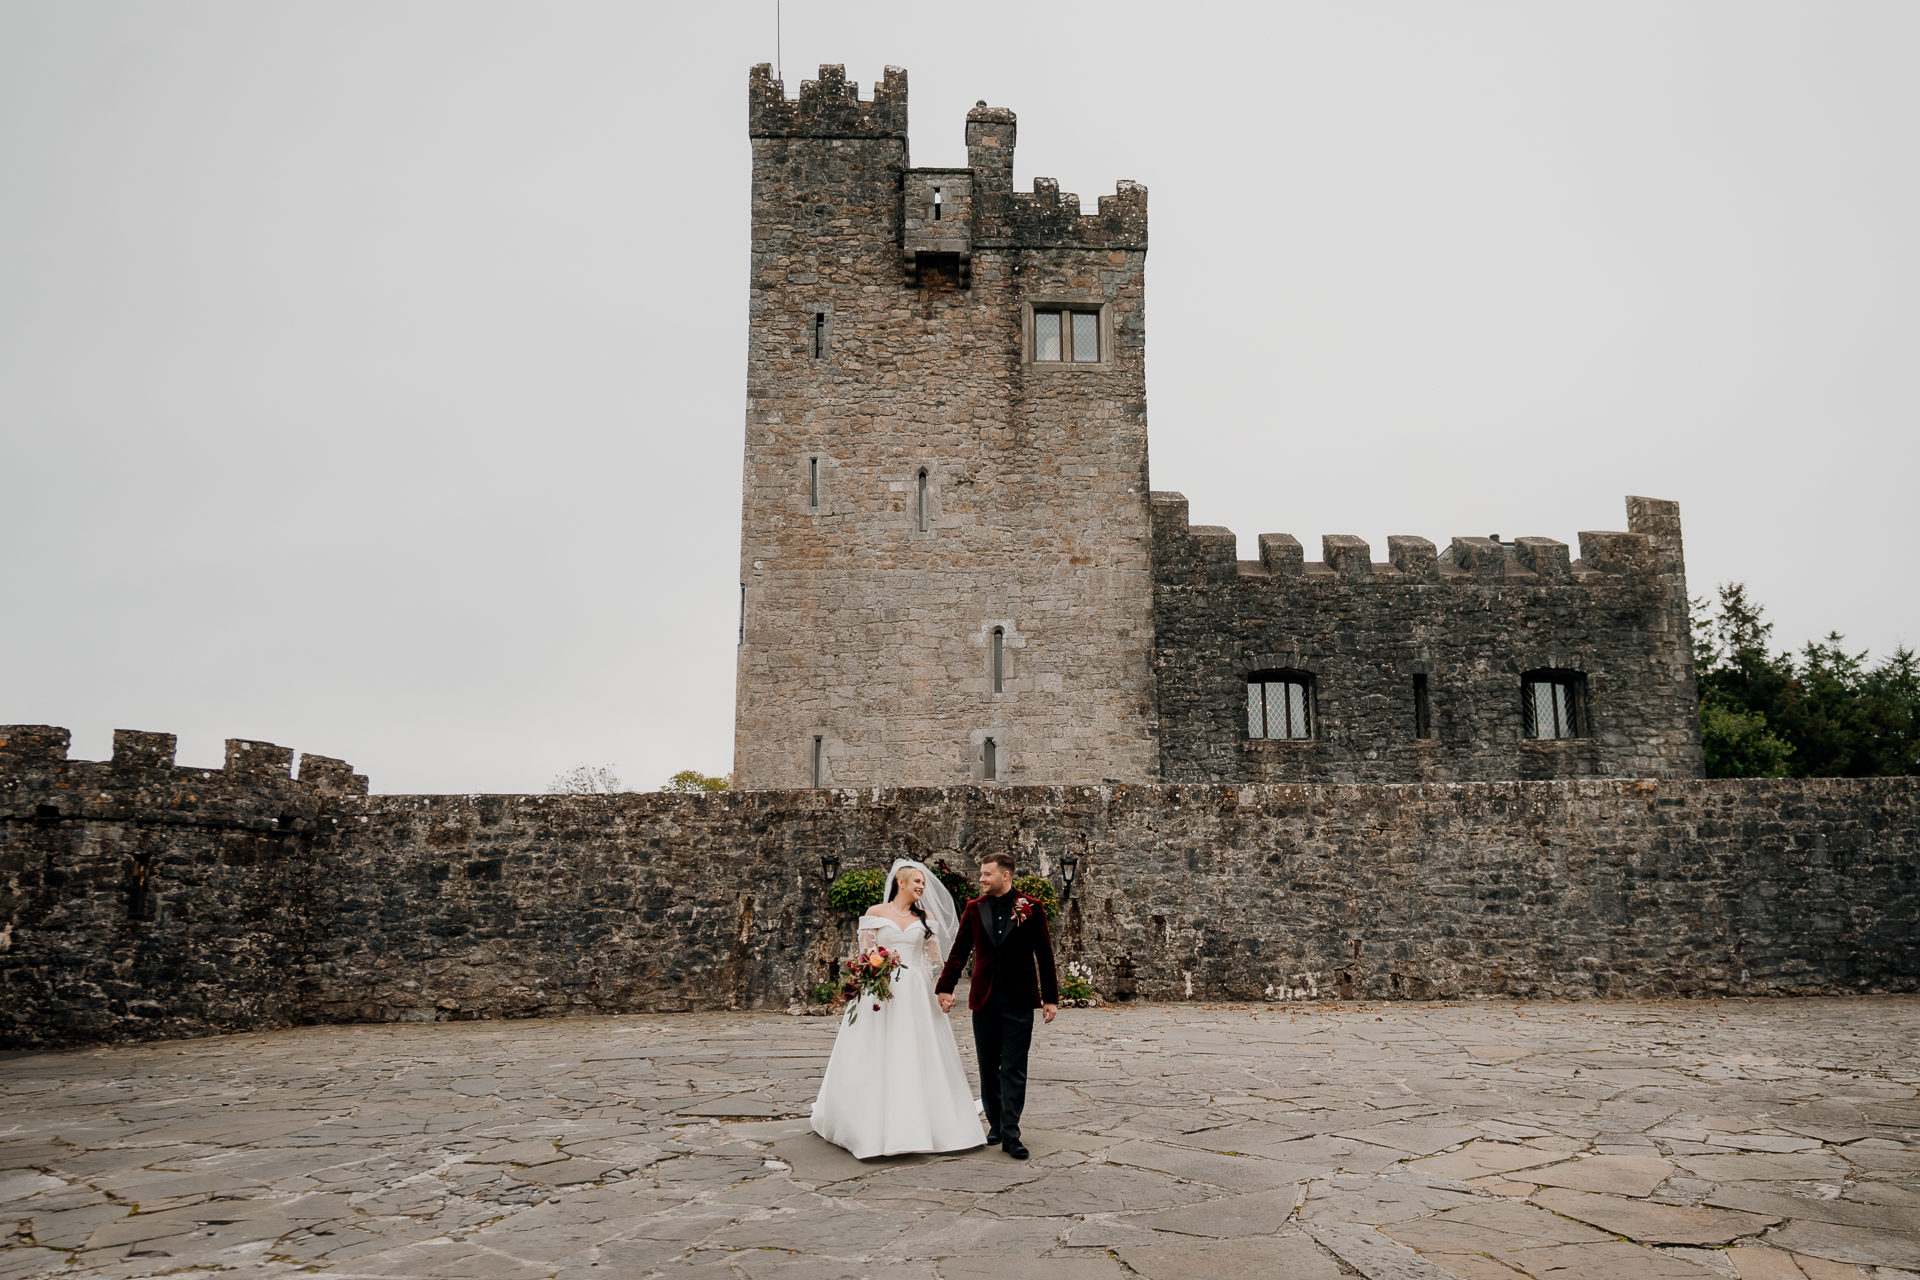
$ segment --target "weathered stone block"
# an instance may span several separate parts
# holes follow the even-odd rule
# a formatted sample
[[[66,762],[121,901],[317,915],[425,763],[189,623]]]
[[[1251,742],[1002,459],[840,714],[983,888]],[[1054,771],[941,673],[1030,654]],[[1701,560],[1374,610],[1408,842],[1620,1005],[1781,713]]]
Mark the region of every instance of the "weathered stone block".
[[[1578,535],[1582,561],[1588,568],[1612,575],[1629,575],[1647,572],[1653,569],[1653,559],[1648,536],[1640,533],[1582,531]]]
[[[1390,562],[1411,582],[1434,583],[1440,581],[1437,552],[1433,543],[1426,538],[1404,535],[1390,535],[1388,541]]]
[[[1451,542],[1452,560],[1457,567],[1467,572],[1478,583],[1496,583],[1506,578],[1507,555],[1504,547],[1498,540],[1482,537],[1454,537]]]
[[[1567,545],[1556,540],[1540,537],[1520,537],[1515,540],[1515,557],[1523,568],[1547,582],[1564,582],[1570,579],[1570,561]]]
[[[151,768],[173,768],[176,752],[176,736],[168,733],[154,733],[117,729],[114,733],[112,765],[118,769]]]
[[[1372,581],[1373,569],[1369,544],[1359,537],[1351,535],[1323,535],[1323,560],[1327,567],[1342,578],[1354,582]]]
[[[1261,562],[1270,574],[1277,576],[1300,577],[1304,571],[1304,550],[1297,538],[1290,534],[1271,533],[1259,535],[1258,541]],[[1184,503],[1183,499],[1181,518],[1184,523]]]

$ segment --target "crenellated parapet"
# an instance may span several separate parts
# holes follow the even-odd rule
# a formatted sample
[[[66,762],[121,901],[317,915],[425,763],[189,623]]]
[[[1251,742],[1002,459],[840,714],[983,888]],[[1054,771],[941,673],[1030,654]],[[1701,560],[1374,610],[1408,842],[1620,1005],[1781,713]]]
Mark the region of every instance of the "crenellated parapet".
[[[1187,499],[1176,492],[1151,494],[1156,659],[1163,778],[1178,781],[1432,781],[1591,776],[1698,777],[1701,765],[1679,512],[1673,501],[1628,498],[1628,530],[1579,532],[1578,551],[1550,537],[1456,536],[1442,548],[1423,536],[1393,535],[1380,562],[1365,539],[1349,534],[1324,534],[1316,561],[1290,533],[1260,534],[1257,559],[1240,559],[1233,530],[1190,523]],[[1277,741],[1254,716],[1269,696],[1264,672],[1304,685],[1312,705],[1307,731]],[[1534,699],[1559,697],[1564,718],[1542,728]]]
[[[369,782],[344,761],[309,753],[301,756],[296,778],[293,749],[251,739],[227,739],[224,765],[218,769],[182,767],[175,764],[175,734],[116,729],[113,756],[107,761],[68,760],[69,730],[51,725],[0,726],[0,820],[28,821],[43,825],[78,820],[167,825],[208,825],[265,832],[310,831],[331,796],[366,796]]]
[[[861,100],[858,83],[848,81],[842,65],[823,65],[816,80],[802,80],[798,100],[786,99],[783,81],[773,78],[770,63],[754,65],[749,74],[749,136],[775,138],[906,138],[908,130],[907,73],[903,68],[887,67],[870,100]]]
[[[0,1044],[28,1048],[90,1040],[143,1039],[285,1025],[296,1017],[296,972],[312,942],[313,908],[339,867],[338,839],[358,826],[368,782],[342,761],[310,754],[300,757],[295,777],[293,750],[255,739],[229,739],[220,769],[179,767],[174,734],[119,729],[108,761],[69,760],[69,732],[55,725],[0,726],[0,991]]]
[[[966,134],[968,159],[974,182],[974,242],[981,247],[1032,248],[1072,248],[1145,251],[1147,247],[1147,187],[1127,179],[1117,182],[1115,194],[1098,198],[1096,213],[1083,215],[1078,195],[1060,193],[1056,179],[1036,177],[1032,193],[1021,193],[1012,189],[1017,123],[1015,112],[981,103],[968,113]]]
[[[1373,562],[1369,543],[1355,535],[1323,534],[1320,561],[1306,561],[1302,543],[1291,534],[1265,533],[1258,536],[1259,558],[1239,560],[1237,534],[1222,526],[1189,524],[1188,499],[1176,492],[1157,491],[1150,495],[1154,529],[1156,579],[1165,582],[1224,582],[1269,578],[1277,584],[1318,582],[1379,585],[1532,586],[1602,583],[1623,578],[1652,581],[1684,573],[1676,503],[1636,497],[1628,499],[1632,530],[1579,532],[1579,559],[1570,559],[1568,545],[1547,537],[1527,536],[1508,541],[1483,536],[1455,536],[1444,551],[1426,538],[1410,535],[1389,536],[1387,561]]]
[[[1145,251],[1148,247],[1147,187],[1129,180],[1118,181],[1114,195],[1098,197],[1096,213],[1083,215],[1078,195],[1060,193],[1056,180],[1036,177],[1032,194],[1014,192],[998,210],[989,210],[987,217],[995,218],[1007,245],[1027,249],[1071,249]],[[988,243],[995,237],[983,236]]]

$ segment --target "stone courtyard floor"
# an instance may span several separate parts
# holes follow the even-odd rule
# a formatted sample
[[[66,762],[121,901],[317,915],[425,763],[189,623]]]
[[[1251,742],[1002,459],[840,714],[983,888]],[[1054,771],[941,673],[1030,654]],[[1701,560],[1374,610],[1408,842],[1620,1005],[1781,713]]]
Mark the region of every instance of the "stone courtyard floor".
[[[1070,1010],[1036,1033],[1025,1164],[991,1152],[859,1162],[812,1136],[803,1121],[837,1024],[771,1013],[312,1028],[134,1047],[0,1056],[0,1218],[12,1232],[0,1276],[132,1277],[227,1270],[255,1277],[317,1270],[331,1277],[888,1279],[991,1280],[1363,1275],[1373,1280],[1582,1279],[1888,1280],[1920,1269],[1920,999],[1243,1006],[1172,1005]]]

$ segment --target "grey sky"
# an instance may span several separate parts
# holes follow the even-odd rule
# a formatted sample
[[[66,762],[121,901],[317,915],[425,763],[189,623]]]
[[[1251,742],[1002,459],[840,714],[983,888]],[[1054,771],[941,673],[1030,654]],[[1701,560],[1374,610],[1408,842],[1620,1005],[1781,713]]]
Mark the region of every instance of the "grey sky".
[[[9,587],[0,644],[0,721],[66,724],[79,757],[105,756],[115,726],[179,732],[182,763],[217,764],[222,737],[247,735],[353,760],[381,791],[537,790],[572,763],[612,763],[631,787],[730,766],[748,224],[747,67],[774,57],[773,4],[0,4],[0,523]],[[1744,578],[1792,646],[1834,627],[1877,655],[1920,632],[1909,558],[1920,358],[1920,5],[1735,3],[949,6],[787,2],[783,59],[789,94],[823,62],[842,62],[868,93],[887,62],[909,69],[915,163],[964,164],[963,113],[978,98],[1020,113],[1019,184],[1050,175],[1091,206],[1122,177],[1151,187],[1149,372],[1154,486],[1188,494],[1194,521],[1232,526],[1249,556],[1259,532],[1360,533],[1383,560],[1388,533],[1546,535],[1622,527],[1627,492],[1680,500],[1694,591]]]

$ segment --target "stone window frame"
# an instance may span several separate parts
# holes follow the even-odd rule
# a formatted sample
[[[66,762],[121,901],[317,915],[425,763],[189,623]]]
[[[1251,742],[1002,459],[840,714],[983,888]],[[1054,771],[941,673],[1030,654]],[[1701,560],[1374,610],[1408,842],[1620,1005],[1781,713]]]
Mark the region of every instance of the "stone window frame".
[[[1240,683],[1239,721],[1243,741],[1250,744],[1278,744],[1284,746],[1310,745],[1321,740],[1323,727],[1318,698],[1318,681],[1316,672],[1295,665],[1273,667],[1265,666],[1248,669]],[[1299,737],[1253,736],[1246,725],[1246,687],[1256,682],[1257,677],[1261,683],[1291,682],[1303,685],[1307,720],[1307,733]]]
[[[817,516],[828,509],[828,454],[825,449],[806,449],[801,455],[801,509],[809,516]]]
[[[972,782],[983,785],[1007,784],[1017,758],[1011,747],[1012,732],[1002,724],[970,731],[969,777]],[[995,749],[995,776],[989,779],[985,774],[986,741],[992,739]]]
[[[967,635],[968,645],[982,651],[982,673],[986,693],[997,700],[1012,694],[1028,691],[1026,686],[1016,684],[1023,676],[1024,654],[1016,658],[1016,651],[1023,651],[1028,645],[1029,636],[1017,627],[1013,617],[996,617],[982,620],[979,629]],[[1001,635],[1002,689],[993,689],[993,637],[996,631]]]
[[[1593,737],[1588,672],[1568,667],[1541,667],[1523,671],[1520,677],[1521,741],[1531,743],[1548,743],[1584,740]],[[1551,684],[1567,690],[1566,705],[1571,722],[1566,733],[1539,734],[1536,719],[1534,687],[1540,684]],[[1555,715],[1557,721],[1560,712],[1556,704]]]
[[[1407,692],[1413,720],[1414,734],[1410,741],[1417,745],[1425,744],[1430,746],[1438,740],[1437,719],[1435,713],[1434,688],[1436,675],[1434,663],[1423,659],[1396,665],[1394,675]]]
[[[816,725],[803,731],[801,742],[801,755],[802,789],[831,789],[838,785],[833,778],[833,760],[839,753],[840,743],[828,727]]]
[[[903,473],[888,477],[890,495],[898,493],[903,500],[901,510],[905,520],[907,536],[910,542],[933,540],[939,536],[939,522],[944,511],[941,499],[942,467],[934,459],[914,460]],[[920,528],[919,511],[919,479],[923,471],[926,477],[927,529]]]
[[[1114,303],[1106,298],[1085,292],[1063,291],[1055,293],[1040,293],[1022,301],[1020,319],[1022,342],[1022,363],[1028,369],[1042,373],[1061,374],[1110,372],[1114,369]],[[1062,310],[1097,311],[1099,337],[1102,359],[1094,362],[1040,361],[1035,358],[1036,347],[1034,314],[1036,310]]]
[[[802,449],[797,456],[797,496],[794,500],[801,514],[815,518],[826,516],[832,512],[832,480],[838,468],[835,458],[824,446]],[[817,496],[817,504],[809,500]],[[817,495],[814,491],[817,483]]]
[[[831,364],[833,360],[836,319],[834,304],[829,301],[803,303],[800,310],[806,318],[803,325],[802,346],[802,358],[809,364]],[[824,325],[815,317],[824,317]],[[819,354],[814,354],[817,341]]]

